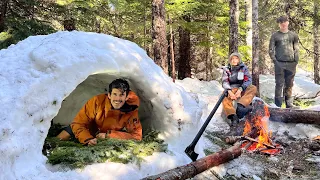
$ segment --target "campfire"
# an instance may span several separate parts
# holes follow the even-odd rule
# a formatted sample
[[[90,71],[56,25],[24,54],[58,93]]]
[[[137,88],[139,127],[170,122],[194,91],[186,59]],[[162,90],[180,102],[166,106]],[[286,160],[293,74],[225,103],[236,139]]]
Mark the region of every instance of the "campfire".
[[[260,100],[253,101],[253,111],[246,116],[245,121],[243,127],[243,132],[241,136],[226,136],[226,143],[233,144],[237,142],[241,143],[241,149],[245,151],[259,153],[264,154],[275,155],[281,153],[283,149],[280,144],[273,143],[271,138],[272,136],[272,132],[268,130],[268,123],[270,115],[268,108],[264,103],[264,102]]]

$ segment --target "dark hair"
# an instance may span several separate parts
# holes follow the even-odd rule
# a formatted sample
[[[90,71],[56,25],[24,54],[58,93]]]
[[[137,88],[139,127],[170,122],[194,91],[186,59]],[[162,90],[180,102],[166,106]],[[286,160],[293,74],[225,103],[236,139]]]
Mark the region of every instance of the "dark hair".
[[[116,88],[117,89],[123,90],[121,91],[126,92],[126,96],[127,96],[130,90],[129,83],[124,79],[117,79],[113,81],[109,84],[109,92],[111,95],[112,89]]]
[[[288,21],[288,17],[284,15],[282,17],[281,15],[278,19],[277,17],[277,23],[283,23]]]
[[[72,17],[71,19],[67,19],[63,21],[64,30],[71,31],[76,30],[76,23],[74,19]]]

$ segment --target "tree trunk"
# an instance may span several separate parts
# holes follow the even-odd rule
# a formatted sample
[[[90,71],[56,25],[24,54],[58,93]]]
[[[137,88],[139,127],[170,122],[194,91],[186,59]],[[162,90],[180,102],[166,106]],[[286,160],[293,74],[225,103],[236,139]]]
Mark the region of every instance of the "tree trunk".
[[[230,16],[229,33],[229,55],[234,52],[238,52],[238,34],[239,16],[239,4],[238,0],[230,0],[229,4],[230,10],[229,14]]]
[[[290,11],[292,7],[292,4],[291,6],[290,0],[286,0],[288,1],[285,1],[285,5],[284,9],[287,17],[288,17],[290,23],[289,24],[289,29],[292,29],[292,23],[290,22],[291,16]]]
[[[179,44],[179,53],[180,57],[179,58],[179,62],[178,77],[179,79],[183,79],[187,77],[191,77],[190,55],[191,44],[190,39],[190,34],[189,30],[182,28],[184,27],[179,27],[179,35],[180,39]],[[187,14],[184,18],[187,22],[190,22],[190,18]]]
[[[205,65],[206,63],[205,72],[205,80],[208,81],[209,81],[209,75],[210,63],[208,63],[212,60],[209,58],[210,48],[209,50],[210,46],[206,46],[205,49],[206,47],[205,53],[206,51],[205,58]],[[208,45],[210,41],[209,36],[209,29],[210,31],[209,22],[209,14],[207,11],[206,16],[206,20],[208,24],[207,26],[206,39],[206,40],[208,43]]]
[[[8,5],[9,0],[1,0],[0,5],[0,32],[3,32],[5,29],[5,19],[7,11]]]
[[[209,73],[210,77],[209,75],[209,80],[207,81],[210,81],[215,78],[213,72],[214,65],[213,52],[213,48],[210,44],[209,53],[209,61],[210,59],[209,64]],[[209,41],[210,43],[213,42],[213,38],[214,40],[213,36],[210,35],[210,39]]]
[[[172,22],[170,18],[169,17],[170,27],[170,45],[171,59],[172,75],[173,82],[175,82],[176,77],[175,74],[176,76],[175,68],[175,64],[174,49],[174,42],[173,37],[172,26]]]
[[[146,10],[147,4],[147,0],[145,0],[144,7],[144,38],[143,42],[144,50],[146,50],[146,40],[147,28],[146,30],[147,16]]]
[[[165,6],[164,0],[153,0],[152,3],[152,35],[154,50],[154,59],[155,63],[161,67],[167,75],[168,73],[168,62],[167,58],[168,44],[166,37],[166,28],[165,13],[165,9],[164,4]]]
[[[246,40],[247,46],[251,48],[251,49],[248,50],[248,53],[251,58],[252,56],[252,35],[253,37],[252,30],[252,0],[245,0],[246,6],[246,22],[248,23],[247,26],[247,35]]]
[[[253,40],[252,49],[253,53],[252,60],[252,70],[253,86],[254,84],[257,88],[257,96],[260,97],[259,88],[259,73],[260,75],[259,66],[259,36],[258,17],[258,0],[252,0],[252,14]]]
[[[186,165],[182,166],[172,169],[160,174],[143,178],[143,180],[151,180],[155,179],[160,180],[168,180],[177,179],[181,180],[191,178],[212,167],[215,166],[225,163],[241,155],[241,150],[239,145],[238,144],[236,145],[231,147],[225,150],[223,150],[205,157]]]
[[[319,50],[319,40],[320,42],[319,33],[319,24],[320,19],[318,15],[319,10],[318,5],[318,0],[314,0],[314,20],[313,25],[314,47],[314,81],[316,84],[320,84],[320,77],[319,70],[320,72],[319,55],[320,51]]]
[[[271,108],[269,107],[270,116],[270,120],[273,121],[275,121],[287,123],[296,123],[315,124],[320,124],[320,111],[304,110],[293,109]]]

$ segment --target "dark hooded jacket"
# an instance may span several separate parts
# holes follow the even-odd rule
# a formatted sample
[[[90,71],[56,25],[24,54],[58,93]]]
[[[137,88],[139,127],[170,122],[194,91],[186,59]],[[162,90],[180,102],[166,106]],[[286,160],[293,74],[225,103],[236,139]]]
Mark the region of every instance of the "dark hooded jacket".
[[[238,88],[240,87],[244,90],[242,91],[246,90],[247,87],[252,84],[252,78],[247,67],[241,60],[241,58],[239,54],[237,53],[232,53],[229,57],[229,65],[223,68],[222,83],[223,88],[226,89],[230,90],[233,88]],[[239,65],[237,66],[232,66],[230,65],[230,61],[232,56],[236,56],[239,57],[240,61]],[[243,72],[243,76],[239,75]]]

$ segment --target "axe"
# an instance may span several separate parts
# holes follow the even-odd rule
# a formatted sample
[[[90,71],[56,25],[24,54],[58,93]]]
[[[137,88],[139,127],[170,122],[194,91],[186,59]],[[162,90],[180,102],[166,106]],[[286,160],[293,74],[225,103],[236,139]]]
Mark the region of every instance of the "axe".
[[[198,155],[195,151],[194,153],[194,149],[197,143],[207,126],[211,120],[216,111],[223,100],[226,95],[227,97],[227,90],[224,90],[224,91],[221,95],[218,101],[213,109],[206,120],[197,134],[192,142],[185,150],[185,152],[192,161],[196,161],[197,158],[199,154]]]

